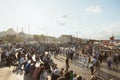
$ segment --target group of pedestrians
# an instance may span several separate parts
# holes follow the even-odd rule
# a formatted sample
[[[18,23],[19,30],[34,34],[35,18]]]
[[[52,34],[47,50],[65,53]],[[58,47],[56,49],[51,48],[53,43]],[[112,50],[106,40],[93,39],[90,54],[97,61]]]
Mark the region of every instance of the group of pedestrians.
[[[107,64],[108,68],[118,68],[119,64],[119,55],[117,51],[113,54],[111,52],[108,56],[107,60]]]
[[[66,46],[68,47],[60,46],[55,46],[55,44],[53,48],[53,45],[43,45],[43,44],[39,46],[39,47],[31,45],[17,45],[14,47],[15,49],[18,48],[18,50],[16,51],[11,47],[4,50],[2,55],[4,54],[4,55],[6,59],[7,64],[13,64],[13,67],[15,64],[19,64],[15,66],[19,69],[19,70],[24,71],[25,80],[47,80],[51,78],[51,80],[85,80],[81,75],[77,75],[73,70],[70,70],[70,62],[75,62],[72,60],[77,60],[75,59],[77,57],[74,56],[77,56],[78,59],[79,57],[79,61],[83,61],[83,67],[85,67],[90,68],[91,74],[92,75],[91,80],[96,80],[96,78],[97,77],[93,76],[96,72],[98,76],[99,74],[100,66],[103,60],[103,55],[105,55],[105,54],[96,49],[93,55],[91,55],[91,48],[86,48],[85,47],[86,51],[83,51],[82,47],[78,46],[77,47],[72,45],[73,46]],[[53,54],[56,58],[58,54],[63,55],[67,56],[66,57],[65,64],[66,62],[66,68],[64,69],[59,69],[56,63],[51,57]],[[111,63],[112,64],[116,65],[117,68],[119,63],[118,64],[119,55],[117,50],[115,53],[116,54],[109,54],[107,58],[108,67],[111,67]],[[12,55],[12,59],[8,58]],[[5,59],[3,58],[2,58],[3,60]],[[2,57],[4,56],[0,56]],[[86,53],[83,53],[84,52]]]
[[[2,56],[4,53],[5,57],[5,61],[9,62],[7,61],[9,61],[8,58],[8,56],[9,58],[11,54],[15,56],[15,58],[16,58],[14,63],[13,64],[18,64],[14,66],[17,68],[16,69],[24,72],[24,80],[47,80],[51,78],[51,80],[83,80],[80,78],[77,79],[77,75],[72,73],[74,72],[73,71],[69,71],[66,67],[66,69],[61,68],[63,69],[60,69],[58,68],[56,63],[52,60],[51,56],[56,54],[52,54],[57,52],[59,51],[54,51],[54,52],[50,50],[45,51],[44,49],[44,52],[38,51],[40,50],[31,46],[23,45],[18,47],[14,47],[15,49],[18,48],[18,50],[14,52],[10,50],[14,49],[13,48],[9,49],[9,47],[3,51]],[[11,64],[13,63],[8,63]],[[15,65],[11,65],[13,66]],[[69,65],[69,62],[68,63]]]

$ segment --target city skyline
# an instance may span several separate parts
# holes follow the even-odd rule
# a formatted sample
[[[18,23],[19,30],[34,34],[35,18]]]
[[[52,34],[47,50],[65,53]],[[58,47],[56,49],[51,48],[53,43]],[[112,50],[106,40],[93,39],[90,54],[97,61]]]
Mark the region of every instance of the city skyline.
[[[0,29],[1,27],[0,32],[3,31],[4,31],[10,28],[14,28],[14,30],[17,30],[17,26],[19,32],[21,31],[21,27],[23,27],[25,33],[36,34],[46,34],[46,35],[58,37],[63,34],[71,35],[80,37],[85,38],[104,39],[108,39],[112,34],[116,36],[116,35],[120,35],[120,15],[119,17],[120,11],[120,4],[119,6],[120,1],[118,0],[73,0],[28,0],[17,0],[19,1],[13,0],[3,0],[5,1],[0,0]],[[29,30],[29,26],[30,28],[30,33]]]

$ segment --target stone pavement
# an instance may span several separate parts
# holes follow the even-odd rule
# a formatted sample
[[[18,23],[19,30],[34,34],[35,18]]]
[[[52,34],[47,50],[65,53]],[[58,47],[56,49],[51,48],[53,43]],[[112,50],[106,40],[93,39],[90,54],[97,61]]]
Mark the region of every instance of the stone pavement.
[[[24,73],[20,70],[13,70],[13,67],[9,68],[10,67],[4,67],[4,66],[0,68],[0,73],[3,73],[1,74],[0,75],[0,80],[26,80],[27,76],[24,76]],[[80,67],[75,65],[71,63],[70,64],[70,70],[72,70],[76,73],[77,73],[82,76],[85,77],[90,78],[90,71],[87,71],[85,72],[86,69],[80,68]],[[55,58],[52,56],[53,59],[56,64],[57,62],[58,68],[65,68],[65,59],[62,59],[65,57],[59,56],[56,58]],[[88,80],[90,79],[85,79]],[[50,76],[49,79],[50,80]]]
[[[6,67],[2,65],[1,66],[1,61],[0,63],[0,80],[26,80],[26,77],[28,76],[24,76],[24,73],[22,71],[18,70],[17,71],[13,70],[13,67],[9,68],[10,67]],[[82,76],[83,77],[87,79],[85,80],[89,80],[91,75],[90,73],[90,69],[89,69],[85,67],[83,67],[83,61],[81,60],[82,61],[78,60],[74,60],[73,62],[70,62],[70,69],[68,70],[72,70],[76,73]],[[115,80],[120,80],[120,77],[119,75],[120,73],[118,68],[118,72],[113,70],[114,69],[108,69],[105,62],[104,64],[103,62],[102,68],[100,70],[100,76],[101,80],[110,80],[111,78]],[[54,57],[53,55],[52,58],[53,59],[56,64],[57,62],[58,68],[65,68],[65,57],[60,55],[55,58]],[[50,76],[49,79],[50,80]]]
[[[70,69],[68,70],[72,70],[79,75],[80,75],[84,78],[86,78],[86,80],[90,80],[90,78],[91,74],[89,69],[78,64],[77,64],[73,61],[74,62],[70,62]],[[54,62],[56,62],[58,66],[58,68],[65,68],[65,57],[60,55],[59,55],[55,58],[53,58]]]
[[[13,67],[10,68],[2,65],[2,66],[0,65],[0,80],[25,80],[23,79],[23,72],[19,70],[19,71],[17,71],[15,72],[13,71]],[[0,63],[1,64],[1,63]]]
[[[107,68],[107,63],[103,62],[101,67],[100,70],[100,74],[99,78],[103,80],[110,80],[111,79],[116,80],[120,80],[120,67],[116,69],[114,68]],[[75,59],[71,64],[70,62],[71,68],[72,69],[77,73],[83,75],[83,78],[84,76],[87,77],[88,80],[90,76],[90,69],[86,68],[83,67],[83,61],[81,57],[81,60],[77,59]],[[62,56],[60,55],[56,58],[61,58],[61,60],[65,60],[65,56]]]

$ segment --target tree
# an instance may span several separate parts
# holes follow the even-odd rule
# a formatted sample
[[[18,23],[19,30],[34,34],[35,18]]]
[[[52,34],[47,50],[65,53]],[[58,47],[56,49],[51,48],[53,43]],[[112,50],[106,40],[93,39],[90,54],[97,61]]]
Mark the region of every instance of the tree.
[[[40,40],[40,36],[38,35],[33,35],[33,37],[35,41],[39,41]]]
[[[15,42],[19,42],[23,41],[23,38],[21,37],[17,37],[15,40]]]
[[[93,44],[96,40],[93,40],[91,39],[87,41],[87,44],[91,44],[89,43]]]
[[[39,37],[41,41],[45,41],[46,39],[47,38],[43,35],[40,35]]]
[[[7,41],[11,43],[15,42],[16,36],[17,35],[6,35],[8,36],[4,37],[4,41]]]
[[[77,43],[80,44],[81,44],[82,40],[81,38],[77,38]]]

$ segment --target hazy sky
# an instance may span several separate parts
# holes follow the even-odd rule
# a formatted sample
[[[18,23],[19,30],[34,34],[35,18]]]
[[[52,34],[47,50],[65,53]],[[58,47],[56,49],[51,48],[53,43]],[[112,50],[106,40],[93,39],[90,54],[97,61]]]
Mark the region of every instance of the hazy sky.
[[[75,36],[84,37],[82,38],[87,38],[104,39],[106,35],[106,40],[108,37],[108,35],[112,35],[112,34],[116,35],[120,34],[120,0],[0,0],[0,31],[6,30],[9,28],[15,28],[13,29],[17,31],[17,27],[18,25],[18,30],[20,33],[22,27],[24,28],[24,32],[28,33],[28,26],[30,26],[30,33],[33,34],[45,34],[58,37],[63,34],[69,34]]]

